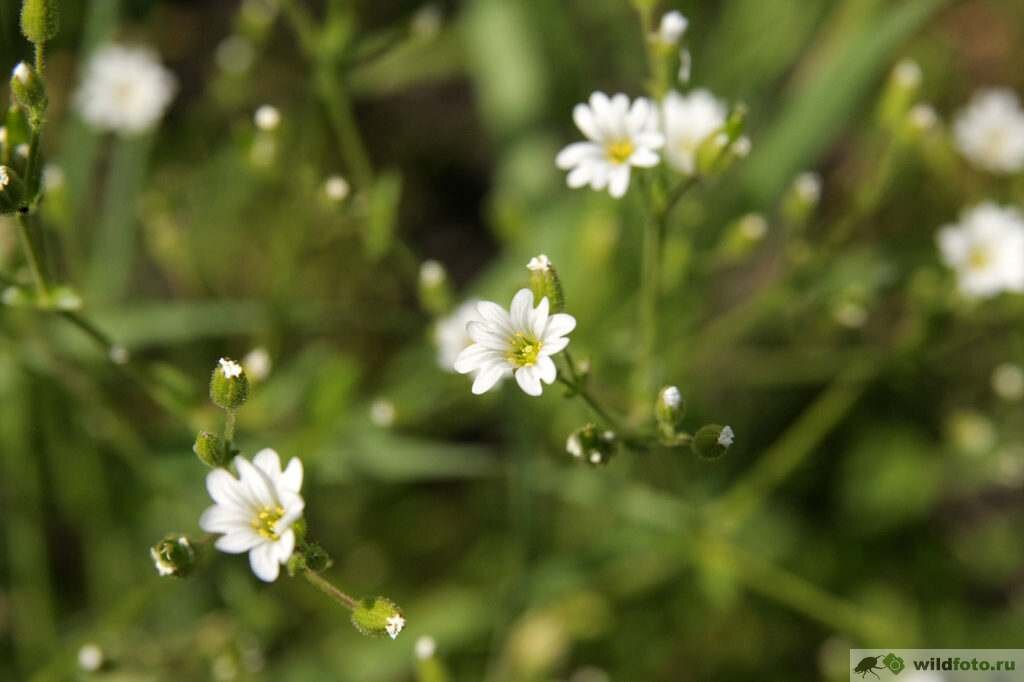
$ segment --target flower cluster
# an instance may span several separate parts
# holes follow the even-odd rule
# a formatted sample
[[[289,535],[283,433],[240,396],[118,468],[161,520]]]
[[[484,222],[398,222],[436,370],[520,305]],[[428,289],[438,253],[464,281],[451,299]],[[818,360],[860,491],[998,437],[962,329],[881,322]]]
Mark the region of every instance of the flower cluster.
[[[976,93],[966,108],[959,113],[954,123],[954,132],[957,146],[964,157],[980,168],[995,173],[1009,174],[1024,171],[1024,113],[1016,93],[1006,89],[986,89]]]
[[[126,135],[135,135],[153,128],[160,119],[175,94],[177,86],[175,77],[161,65],[155,52],[147,48],[108,45],[96,51],[86,66],[83,81],[75,96],[75,102],[79,113],[85,121],[96,128]]]
[[[1004,208],[992,203],[984,203],[964,211],[958,223],[940,228],[937,240],[943,261],[956,272],[959,289],[964,296],[970,298],[988,298],[1005,291],[1024,293],[1024,214],[1013,208]]]

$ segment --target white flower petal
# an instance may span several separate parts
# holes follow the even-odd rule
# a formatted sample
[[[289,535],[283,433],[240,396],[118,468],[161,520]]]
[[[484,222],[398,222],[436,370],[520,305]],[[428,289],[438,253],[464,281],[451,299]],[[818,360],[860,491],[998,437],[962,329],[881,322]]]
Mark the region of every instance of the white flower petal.
[[[556,158],[556,167],[567,170],[576,166],[587,160],[594,160],[602,158],[604,153],[602,147],[591,142],[577,142],[569,145],[560,151]]]
[[[280,565],[275,556],[273,544],[264,542],[265,543],[253,547],[249,554],[251,568],[253,572],[257,577],[265,582],[274,582],[279,575]]]
[[[593,165],[589,163],[583,163],[567,174],[566,181],[569,187],[575,189],[583,187],[591,182]]]
[[[295,544],[295,534],[293,530],[289,529],[282,534],[277,542],[272,545],[274,556],[279,563],[285,564],[291,556],[294,550]]]
[[[259,535],[250,527],[250,528],[226,534],[217,539],[214,546],[220,551],[233,554],[243,553],[252,549],[265,542],[264,538]]]
[[[614,198],[620,198],[625,195],[629,185],[630,175],[630,169],[629,165],[623,164],[614,168],[611,172],[609,180],[609,194]]]
[[[533,308],[534,297],[532,291],[526,288],[522,288],[514,295],[510,308],[510,315],[514,330],[519,331],[525,331],[530,329],[530,318]]]
[[[297,458],[293,457],[280,477],[278,484],[283,488],[298,494],[301,489],[303,478],[303,466],[301,461]]]
[[[252,460],[252,464],[259,468],[269,476],[271,480],[275,480],[281,476],[281,468],[279,455],[276,451],[270,448],[265,448],[257,453]]]
[[[542,355],[537,360],[536,366],[537,374],[541,381],[547,384],[552,384],[557,377],[557,369],[552,359],[548,356]]]
[[[521,367],[515,371],[515,378],[519,386],[527,395],[534,396],[540,396],[543,390],[537,373],[534,367]]]
[[[565,313],[557,313],[549,317],[542,340],[546,342],[550,339],[567,335],[575,329],[577,323],[574,317]]]
[[[199,525],[202,530],[209,533],[230,533],[238,530],[251,529],[252,512],[233,507],[215,505],[206,509],[200,517]]]
[[[537,338],[542,338],[546,327],[549,315],[549,302],[547,297],[543,297],[537,307],[529,313],[529,323],[527,327]]]
[[[479,395],[485,393],[493,388],[503,376],[505,372],[504,368],[499,365],[491,365],[481,370],[474,381],[472,388],[473,393]]]
[[[655,152],[648,148],[640,147],[632,154],[629,160],[630,165],[638,167],[654,167],[659,163],[660,159],[659,155]]]
[[[239,473],[242,483],[251,496],[257,501],[258,506],[270,508],[277,506],[278,501],[272,481],[267,474],[244,458],[237,455],[234,460],[235,466]]]
[[[565,349],[569,343],[569,337],[560,337],[554,338],[544,342],[541,348],[540,355],[545,356],[552,356]]]
[[[579,129],[589,140],[600,140],[600,130],[597,125],[593,110],[585,104],[579,104],[574,107],[573,114],[574,121]]]
[[[239,482],[225,468],[215,468],[209,472],[206,478],[206,486],[209,494],[214,501],[220,505],[242,509],[247,509],[251,506],[244,493]]]

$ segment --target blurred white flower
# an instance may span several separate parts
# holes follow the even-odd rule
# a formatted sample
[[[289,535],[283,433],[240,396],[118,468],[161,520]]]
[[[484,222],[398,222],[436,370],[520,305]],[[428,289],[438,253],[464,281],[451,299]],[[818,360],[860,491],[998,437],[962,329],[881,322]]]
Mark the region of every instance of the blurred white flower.
[[[677,74],[678,80],[683,84],[689,83],[691,77],[692,65],[692,57],[690,52],[687,48],[680,49],[679,58],[680,65]]]
[[[370,410],[370,416],[371,422],[375,425],[383,428],[387,428],[393,425],[398,412],[393,402],[384,398],[378,398],[371,403]]]
[[[466,327],[473,344],[461,352],[454,364],[455,370],[462,374],[477,373],[472,388],[473,394],[481,394],[491,389],[502,377],[514,375],[521,389],[530,396],[542,395],[542,383],[552,384],[556,379],[557,371],[551,356],[565,349],[569,342],[567,336],[576,326],[576,319],[565,313],[549,314],[549,302],[545,296],[534,309],[534,295],[529,289],[520,289],[514,297],[509,312],[494,302],[482,301],[476,307],[483,320],[470,322]]]
[[[63,169],[59,166],[53,163],[47,163],[43,169],[42,181],[44,190],[48,192],[56,191],[65,185],[65,175]]]
[[[621,198],[628,189],[632,167],[653,167],[659,163],[658,149],[663,145],[664,139],[657,129],[656,111],[650,101],[645,98],[638,98],[631,103],[626,95],[618,94],[610,98],[601,91],[591,94],[589,104],[578,104],[573,111],[574,122],[589,141],[570,144],[557,155],[556,164],[561,170],[568,170],[567,183],[571,188],[580,188],[589,184],[593,190],[607,189],[612,197]]]
[[[257,128],[263,131],[269,132],[275,130],[279,127],[281,120],[281,115],[278,109],[274,106],[265,104],[257,108],[254,114],[254,122]]]
[[[436,651],[436,642],[431,636],[420,636],[415,643],[415,654],[418,659],[423,660],[429,659],[433,657]]]
[[[677,45],[688,27],[688,21],[679,11],[670,11],[663,15],[660,21],[658,33],[658,38],[664,45],[671,46]]]
[[[77,658],[79,666],[83,671],[90,672],[96,672],[102,667],[104,660],[104,655],[102,649],[95,643],[90,642],[85,644],[79,649]]]
[[[265,582],[273,582],[278,577],[280,565],[286,563],[294,551],[295,535],[292,525],[301,517],[305,504],[300,494],[303,476],[302,463],[296,458],[292,458],[283,472],[278,454],[273,449],[263,449],[250,461],[240,456],[234,457],[234,464],[239,476],[238,480],[225,468],[216,468],[208,474],[206,481],[208,491],[215,503],[202,514],[198,523],[205,532],[224,534],[215,542],[215,548],[231,554],[249,552],[250,565],[255,575]]]
[[[920,103],[913,106],[908,113],[908,118],[912,126],[919,131],[925,131],[934,127],[938,122],[938,115],[935,110],[931,105],[924,103]]]
[[[1024,397],[1024,370],[1019,365],[1007,362],[999,365],[994,369],[991,378],[991,384],[994,391],[1000,398],[1009,401],[1016,401]]]
[[[420,7],[413,15],[410,24],[410,29],[413,34],[422,39],[430,39],[436,37],[442,27],[444,16],[441,7],[433,3],[429,3]]]
[[[917,62],[908,59],[902,61],[897,64],[893,71],[893,77],[895,81],[901,88],[908,89],[915,89],[920,86],[923,75],[922,70]]]
[[[997,173],[1013,173],[1024,170],[1024,115],[1017,94],[1007,89],[983,89],[974,95],[967,107],[959,112],[954,123],[954,133],[957,145],[964,156],[980,168]]]
[[[455,372],[454,364],[460,353],[473,343],[467,330],[467,325],[471,322],[483,322],[483,318],[477,311],[478,300],[472,299],[461,304],[449,315],[439,320],[435,326],[433,337],[438,351],[437,362],[444,371]]]
[[[173,97],[177,88],[175,76],[161,65],[155,52],[144,47],[128,47],[112,44],[97,50],[86,65],[82,82],[74,96],[75,105],[83,119],[94,127],[127,135],[139,134],[154,127],[162,116]]]
[[[419,274],[419,278],[421,285],[430,288],[436,287],[440,285],[445,281],[447,274],[443,265],[438,260],[428,259],[421,264]]]
[[[720,446],[727,448],[733,444],[735,435],[733,429],[727,425],[722,428],[717,441]]]
[[[270,355],[266,348],[262,347],[256,347],[246,354],[242,361],[242,365],[248,377],[253,380],[258,381],[262,381],[266,379],[270,372],[272,367],[272,360]]]
[[[665,403],[668,407],[675,408],[679,407],[681,405],[682,399],[681,393],[678,387],[673,385],[665,388],[662,392],[662,396]]]
[[[337,175],[332,175],[327,178],[324,183],[324,192],[328,199],[335,202],[343,201],[350,194],[350,186],[343,176]]]
[[[246,73],[252,66],[255,60],[255,50],[252,44],[247,38],[237,35],[233,35],[226,38],[216,47],[215,60],[219,68],[225,72],[236,76]]]
[[[551,260],[544,254],[539,254],[539,255],[531,258],[526,267],[529,271],[546,272],[551,268]]]
[[[749,213],[740,218],[739,227],[742,235],[747,239],[751,241],[758,241],[764,238],[768,231],[769,227],[768,223],[764,216],[758,213]]]
[[[1003,208],[989,201],[964,211],[959,223],[940,228],[937,239],[943,262],[956,271],[960,291],[968,298],[985,298],[994,296],[1004,291],[1024,292],[1024,216],[1014,208]]]
[[[704,141],[722,128],[726,120],[727,112],[726,106],[706,89],[697,89],[686,95],[671,90],[666,96],[661,107],[661,124],[665,139],[665,155],[668,163],[679,172],[690,175],[696,172],[696,152]]]
[[[817,173],[811,172],[802,172],[794,181],[794,188],[799,199],[807,204],[817,204],[820,199],[822,183],[821,177]]]

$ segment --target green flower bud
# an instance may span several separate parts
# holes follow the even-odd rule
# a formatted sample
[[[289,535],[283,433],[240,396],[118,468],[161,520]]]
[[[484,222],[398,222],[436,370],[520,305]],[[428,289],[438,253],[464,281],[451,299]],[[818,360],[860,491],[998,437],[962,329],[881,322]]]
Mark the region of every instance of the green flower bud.
[[[655,407],[655,412],[659,430],[663,437],[670,439],[674,438],[682,426],[682,422],[685,415],[686,405],[677,386],[666,386],[659,391]]]
[[[150,553],[157,571],[162,576],[186,577],[194,568],[196,561],[196,553],[188,538],[182,535],[171,534],[155,545],[150,548]]]
[[[793,227],[799,228],[806,223],[811,214],[820,202],[822,181],[818,174],[811,172],[803,172],[796,177],[789,189],[783,197],[781,204],[781,212],[788,223]]]
[[[768,223],[764,216],[758,213],[748,213],[733,221],[725,230],[718,248],[718,256],[724,263],[734,263],[747,256],[765,237],[769,228]]]
[[[58,10],[59,0],[25,0],[21,11],[21,28],[24,35],[30,42],[40,45],[54,38],[59,33],[59,15]]]
[[[731,141],[739,140],[742,136],[745,130],[745,124],[748,112],[748,107],[742,103],[737,103],[729,115],[727,119],[723,130]]]
[[[199,433],[193,446],[193,451],[203,463],[210,467],[221,467],[226,466],[229,456],[222,440],[215,435],[205,431]]]
[[[377,637],[386,635],[395,640],[404,627],[406,622],[400,608],[387,598],[379,596],[375,598],[367,598],[359,601],[352,613],[351,621],[355,628],[363,634]]]
[[[734,440],[734,432],[730,426],[722,426],[714,424],[702,426],[696,433],[691,443],[691,447],[696,454],[705,459],[716,459],[724,455]]]
[[[303,553],[306,563],[310,570],[317,572],[323,571],[329,568],[333,563],[332,559],[323,547],[315,543],[307,543],[303,545]]]
[[[433,315],[442,315],[450,308],[452,298],[448,275],[443,265],[435,260],[428,260],[423,262],[420,268],[418,286],[419,299],[424,310]]]
[[[249,388],[248,380],[241,365],[227,358],[221,358],[211,377],[210,386],[210,397],[215,404],[226,410],[234,410],[242,406],[248,398]]]
[[[919,65],[911,60],[903,60],[893,68],[878,105],[878,114],[880,122],[890,130],[898,130],[902,125],[902,121],[916,98],[922,82],[922,71]]]
[[[548,298],[551,314],[564,311],[564,297],[562,287],[556,270],[546,255],[540,254],[529,261],[527,267],[530,272],[530,288],[533,292],[536,302],[545,297]]]
[[[615,433],[609,430],[599,430],[594,424],[587,424],[572,433],[568,438],[566,444],[566,451],[575,458],[583,460],[593,466],[605,465],[616,452],[618,447],[618,441]]]
[[[26,197],[26,186],[14,169],[8,166],[0,166],[0,213],[13,213],[24,209]]]
[[[28,113],[29,123],[33,129],[37,129],[42,125],[48,103],[45,86],[35,69],[24,62],[20,62],[13,71],[10,83],[11,90],[15,99]]]

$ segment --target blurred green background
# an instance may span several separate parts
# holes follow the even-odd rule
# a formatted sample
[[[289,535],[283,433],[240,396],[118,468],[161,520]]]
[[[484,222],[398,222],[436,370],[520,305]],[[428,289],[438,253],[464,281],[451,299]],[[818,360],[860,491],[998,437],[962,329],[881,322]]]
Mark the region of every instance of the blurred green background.
[[[5,305],[0,314],[0,679],[416,680],[415,638],[431,634],[453,680],[846,680],[849,647],[1021,647],[1024,628],[1024,426],[1020,402],[998,398],[989,384],[996,365],[1024,361],[1024,304],[1009,296],[975,307],[958,304],[934,248],[934,230],[982,198],[1021,205],[1024,183],[982,175],[951,155],[945,140],[896,140],[875,115],[893,64],[911,57],[924,69],[920,95],[946,120],[982,85],[1024,90],[1024,4],[1016,0],[732,0],[664,3],[689,17],[694,84],[749,107],[750,158],[691,194],[677,211],[666,245],[657,375],[681,387],[695,425],[714,420],[734,427],[737,443],[722,460],[707,464],[683,449],[621,454],[603,469],[582,468],[564,453],[566,435],[592,417],[554,386],[534,400],[509,385],[480,399],[464,377],[441,372],[417,290],[418,264],[429,257],[446,265],[459,295],[507,301],[525,281],[527,259],[543,251],[558,265],[577,326],[571,349],[592,364],[595,390],[617,410],[630,411],[642,214],[639,201],[567,189],[553,156],[576,137],[570,110],[595,90],[643,94],[644,36],[628,1],[468,0],[433,4],[439,32],[427,30],[419,2],[309,2],[321,39],[306,46],[272,2],[65,1],[62,31],[47,53],[51,109],[44,147],[66,178],[41,211],[54,272],[81,292],[91,318],[132,354],[131,368],[119,367],[87,336],[55,315]],[[274,367],[239,416],[240,447],[250,456],[264,446],[303,460],[309,529],[336,559],[329,575],[353,595],[387,594],[403,607],[409,627],[396,641],[363,638],[344,612],[300,580],[256,581],[243,557],[207,556],[193,578],[158,578],[147,549],[169,530],[197,535],[206,472],[190,451],[196,428],[219,428],[219,414],[206,400],[206,379],[219,356],[242,357],[256,346],[268,348]],[[98,134],[76,116],[70,99],[89,51],[114,40],[152,45],[179,80],[177,96],[157,131],[131,139]],[[804,230],[785,229],[778,208],[796,174],[810,168],[824,177],[822,204]],[[717,257],[730,224],[752,210],[767,217],[769,236],[741,258]],[[283,113],[271,164],[254,163],[252,112],[268,102]],[[18,1],[0,2],[0,67],[32,55],[18,31]],[[0,266],[6,274],[22,269],[13,223],[0,223]],[[225,69],[224,41],[234,35],[253,47],[248,70]],[[354,193],[341,205],[324,200],[321,182],[332,172],[347,176]],[[108,663],[96,674],[77,670],[77,652],[88,641],[101,646]],[[370,167],[360,163],[337,103],[352,107]],[[836,322],[848,303],[867,314],[860,326]],[[381,400],[392,404],[395,418],[381,420]]]

